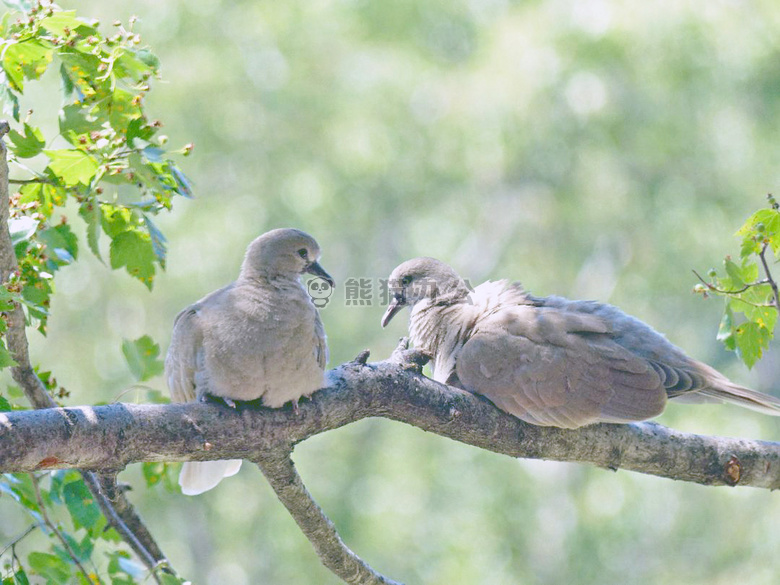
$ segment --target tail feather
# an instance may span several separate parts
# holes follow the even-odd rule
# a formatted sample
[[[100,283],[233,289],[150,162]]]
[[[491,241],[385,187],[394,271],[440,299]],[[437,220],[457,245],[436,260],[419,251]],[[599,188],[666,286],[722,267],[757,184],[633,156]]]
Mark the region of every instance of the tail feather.
[[[184,495],[198,495],[215,487],[224,477],[228,477],[236,474],[239,470],[241,466],[242,460],[226,460],[199,462],[185,462],[182,467],[178,482]]]
[[[728,383],[716,388],[706,388],[694,393],[695,394],[728,402],[772,416],[780,416],[780,400],[776,397],[740,386],[732,383]]]

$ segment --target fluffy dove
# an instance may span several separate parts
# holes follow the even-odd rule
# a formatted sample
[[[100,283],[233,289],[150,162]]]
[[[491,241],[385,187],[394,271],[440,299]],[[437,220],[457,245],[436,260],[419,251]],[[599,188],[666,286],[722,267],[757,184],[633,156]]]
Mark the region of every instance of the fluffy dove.
[[[383,328],[404,305],[411,308],[409,331],[414,346],[433,355],[433,379],[486,397],[499,408],[527,422],[538,425],[574,428],[598,422],[621,423],[647,419],[662,413],[669,398],[685,402],[730,402],[780,417],[780,399],[734,384],[708,365],[690,358],[649,326],[609,305],[591,301],[573,301],[558,297],[537,298],[524,291],[519,284],[504,280],[484,283],[472,291],[450,266],[433,258],[416,258],[400,264],[389,276],[391,302],[381,321]]]
[[[276,229],[263,234],[249,244],[237,281],[211,293],[179,313],[175,320],[171,342],[165,363],[165,372],[173,400],[179,402],[202,400],[208,396],[217,397],[235,407],[234,401],[248,401],[260,399],[265,406],[277,408],[291,401],[297,411],[297,401],[324,386],[324,370],[328,357],[326,337],[318,312],[300,281],[302,273],[314,274],[333,284],[333,280],[319,264],[320,247],[312,237],[298,229]],[[238,473],[242,460],[184,463],[179,479],[182,492],[188,495],[199,494],[216,486],[222,478]]]

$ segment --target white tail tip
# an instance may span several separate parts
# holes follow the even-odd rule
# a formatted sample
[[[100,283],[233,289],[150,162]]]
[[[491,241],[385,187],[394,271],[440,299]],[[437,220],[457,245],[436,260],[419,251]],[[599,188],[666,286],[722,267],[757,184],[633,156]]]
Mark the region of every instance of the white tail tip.
[[[222,460],[218,461],[194,462],[185,462],[182,467],[178,482],[184,495],[197,495],[205,492],[215,487],[225,477],[229,477],[236,474],[240,469],[243,460]]]

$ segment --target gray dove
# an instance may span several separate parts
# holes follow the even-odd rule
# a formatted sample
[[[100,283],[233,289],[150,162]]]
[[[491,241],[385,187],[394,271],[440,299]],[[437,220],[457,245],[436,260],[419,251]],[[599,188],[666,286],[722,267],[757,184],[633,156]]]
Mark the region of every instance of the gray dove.
[[[320,247],[312,237],[298,229],[275,229],[260,236],[249,244],[237,280],[225,287],[211,293],[179,313],[175,320],[171,342],[165,362],[165,372],[173,400],[178,403],[202,400],[209,396],[216,397],[233,407],[236,401],[261,400],[263,405],[276,409],[291,401],[297,413],[297,401],[324,386],[324,370],[328,357],[325,331],[317,310],[299,279],[304,272],[316,275],[333,284],[333,280],[319,264]],[[179,479],[183,494],[195,495],[213,488],[222,478],[238,473],[242,460],[184,463]]]
[[[735,384],[708,365],[690,358],[649,326],[613,306],[592,301],[573,301],[554,296],[539,299],[525,292],[519,284],[504,280],[484,283],[472,290],[450,266],[433,258],[416,258],[400,264],[388,277],[392,299],[381,321],[383,328],[404,305],[410,307],[409,336],[416,347],[432,355],[433,379],[486,397],[499,408],[527,422],[538,425],[572,428],[599,422],[622,423],[647,419],[662,413],[669,398],[683,402],[729,402],[780,417],[780,399]]]

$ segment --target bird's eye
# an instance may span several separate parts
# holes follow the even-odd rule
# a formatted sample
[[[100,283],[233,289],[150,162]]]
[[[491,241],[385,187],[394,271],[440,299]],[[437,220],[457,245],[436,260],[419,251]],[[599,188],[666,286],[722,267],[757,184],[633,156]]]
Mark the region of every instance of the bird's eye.
[[[402,286],[406,286],[410,284],[412,281],[412,277],[408,275],[406,276],[404,276],[401,281]]]
[[[307,250],[304,248],[301,249],[297,251],[298,254],[301,258],[306,259],[308,254]]]

